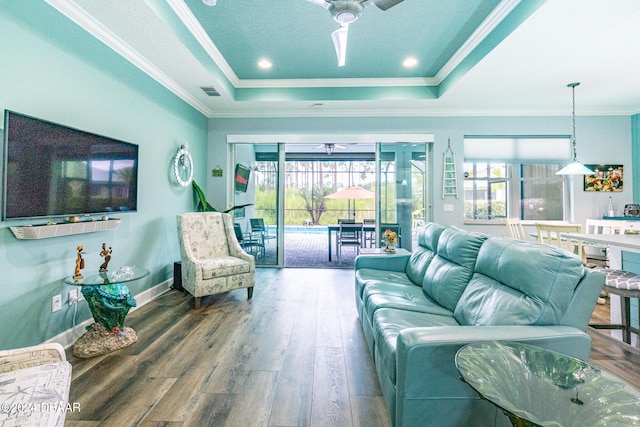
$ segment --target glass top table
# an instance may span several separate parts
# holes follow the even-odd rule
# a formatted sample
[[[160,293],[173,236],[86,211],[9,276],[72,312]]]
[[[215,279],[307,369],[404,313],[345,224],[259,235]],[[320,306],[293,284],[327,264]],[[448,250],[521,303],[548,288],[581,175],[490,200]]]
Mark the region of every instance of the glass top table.
[[[88,275],[81,279],[75,279],[72,277],[65,278],[65,283],[69,285],[84,286],[103,286],[118,283],[123,283],[141,279],[150,274],[149,270],[144,268],[132,266],[123,266],[115,269]]]
[[[509,417],[514,426],[626,426],[640,426],[640,390],[607,372],[578,359],[539,347],[516,343],[481,342],[467,345],[459,350],[454,360],[463,380],[482,396],[503,410]]]
[[[126,316],[131,308],[136,306],[136,301],[125,283],[144,278],[151,273],[148,269],[132,266],[123,266],[118,268],[87,275],[82,278],[67,277],[64,281],[69,285],[80,286],[82,294],[85,298],[93,316],[95,322],[87,328],[87,332],[76,341],[73,348],[73,354],[78,357],[85,358],[96,356],[120,349],[137,342],[138,338],[136,333],[131,327],[126,327],[124,323]]]

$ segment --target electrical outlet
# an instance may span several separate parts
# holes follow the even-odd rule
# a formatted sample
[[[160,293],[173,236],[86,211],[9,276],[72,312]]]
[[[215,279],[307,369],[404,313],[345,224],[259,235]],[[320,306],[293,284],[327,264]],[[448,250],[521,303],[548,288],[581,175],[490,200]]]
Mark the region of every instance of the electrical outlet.
[[[78,291],[79,290],[75,289],[68,292],[68,304],[71,305],[72,305],[78,302]]]
[[[61,310],[62,304],[62,298],[61,294],[59,294],[52,297],[52,312],[55,312]]]
[[[454,210],[454,205],[452,204],[444,204],[443,209],[446,212],[453,212]]]

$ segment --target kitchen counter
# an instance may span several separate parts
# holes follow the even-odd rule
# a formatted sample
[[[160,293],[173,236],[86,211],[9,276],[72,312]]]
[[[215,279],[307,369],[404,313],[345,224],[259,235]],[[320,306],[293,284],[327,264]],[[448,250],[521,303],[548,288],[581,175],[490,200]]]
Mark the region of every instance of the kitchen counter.
[[[640,234],[594,234],[572,233],[565,233],[566,237],[587,242],[601,243],[620,247],[640,250]]]

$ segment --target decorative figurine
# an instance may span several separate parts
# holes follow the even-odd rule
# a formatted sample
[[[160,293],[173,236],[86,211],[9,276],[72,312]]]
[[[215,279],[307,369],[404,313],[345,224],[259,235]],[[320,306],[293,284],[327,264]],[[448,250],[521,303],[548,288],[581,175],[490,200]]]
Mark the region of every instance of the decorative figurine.
[[[83,251],[83,247],[84,246],[81,245],[77,246],[77,255],[75,267],[75,272],[73,278],[75,280],[79,280],[84,278],[84,277],[81,273],[81,271],[84,267],[84,260],[82,257]]]
[[[100,257],[104,257],[104,261],[100,266],[99,271],[104,272],[108,270],[108,264],[111,258],[112,248],[113,247],[106,248],[106,243],[102,243],[102,249],[100,253]]]

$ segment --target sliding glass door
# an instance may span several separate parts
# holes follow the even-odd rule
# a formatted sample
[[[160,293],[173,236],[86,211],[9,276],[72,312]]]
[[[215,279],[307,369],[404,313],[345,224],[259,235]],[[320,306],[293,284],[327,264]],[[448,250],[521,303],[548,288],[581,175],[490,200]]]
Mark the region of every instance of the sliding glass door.
[[[379,143],[377,147],[377,195],[377,210],[378,214],[376,220],[378,234],[376,242],[379,246],[381,240],[380,236],[387,228],[399,230],[399,239],[398,246],[410,251],[417,245],[415,231],[430,215],[428,202],[431,198],[430,189],[430,170],[431,145],[426,143]]]
[[[280,166],[278,144],[234,144],[232,157],[235,161],[234,166],[236,173],[234,180],[234,205],[250,204],[246,207],[235,211],[235,222],[239,227],[242,234],[238,236],[241,244],[247,252],[254,255],[257,266],[272,266],[281,265],[281,229],[279,225],[280,214],[278,209],[280,196],[279,175]],[[238,175],[239,168],[247,168],[250,172],[248,179]],[[247,181],[246,186],[238,181]]]

